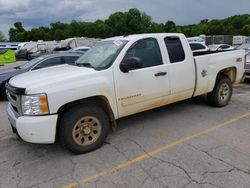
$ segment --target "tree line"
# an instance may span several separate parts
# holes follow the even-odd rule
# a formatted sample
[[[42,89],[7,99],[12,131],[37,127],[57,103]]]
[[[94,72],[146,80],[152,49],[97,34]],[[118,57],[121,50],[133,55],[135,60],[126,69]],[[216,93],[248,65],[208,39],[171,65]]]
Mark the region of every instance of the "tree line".
[[[92,38],[107,38],[109,37],[127,34],[148,33],[175,32],[184,33],[187,37],[202,35],[200,34],[211,35],[243,35],[250,36],[250,14],[238,15],[220,20],[215,19],[210,21],[207,19],[202,20],[197,24],[181,26],[176,24],[172,21],[168,21],[165,23],[159,23],[153,22],[151,17],[145,13],[140,11],[137,9],[131,9],[126,12],[117,12],[112,14],[105,20],[97,20],[94,22],[79,22],[74,20],[70,23],[65,23],[59,22],[51,23],[49,27],[39,27],[29,30],[25,30],[21,22],[14,23],[14,27],[10,28],[9,33],[9,41],[14,41],[18,42],[25,41],[33,41],[42,40],[46,41],[55,40],[61,40],[72,37],[83,37],[81,36]]]

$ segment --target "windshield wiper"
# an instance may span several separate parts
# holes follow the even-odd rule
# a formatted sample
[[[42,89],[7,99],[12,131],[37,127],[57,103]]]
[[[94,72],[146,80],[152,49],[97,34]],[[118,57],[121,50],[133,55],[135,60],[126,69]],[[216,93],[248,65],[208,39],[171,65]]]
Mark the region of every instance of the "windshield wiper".
[[[13,68],[17,69],[21,69],[21,67],[19,66]]]

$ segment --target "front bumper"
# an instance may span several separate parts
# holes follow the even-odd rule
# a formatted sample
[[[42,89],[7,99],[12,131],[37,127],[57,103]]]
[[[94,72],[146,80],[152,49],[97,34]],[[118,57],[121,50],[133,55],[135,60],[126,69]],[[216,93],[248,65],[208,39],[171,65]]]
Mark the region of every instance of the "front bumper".
[[[8,114],[8,118],[13,129],[17,131],[18,135],[25,141],[32,143],[48,144],[53,143],[55,142],[56,134],[56,127],[57,123],[58,115],[37,116],[18,116],[12,109],[11,105],[9,103],[8,106],[7,110]]]

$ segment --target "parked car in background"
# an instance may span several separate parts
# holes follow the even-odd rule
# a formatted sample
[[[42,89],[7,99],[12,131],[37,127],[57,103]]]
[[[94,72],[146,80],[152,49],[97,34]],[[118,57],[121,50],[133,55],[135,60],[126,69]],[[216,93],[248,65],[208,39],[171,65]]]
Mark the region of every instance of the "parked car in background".
[[[14,76],[18,75],[22,73],[30,71],[48,67],[57,65],[66,64],[72,64],[83,54],[73,53],[57,53],[59,54],[44,55],[42,56],[27,62],[24,65],[12,68],[0,70],[0,93],[1,99],[6,99],[5,84],[8,80]]]
[[[100,39],[90,38],[81,37],[79,38],[70,38],[63,40],[60,41],[54,49],[54,51],[64,51],[77,48],[83,46],[87,46],[92,47],[96,42],[100,41]]]
[[[16,51],[16,58],[19,59],[25,59],[30,60],[45,54],[50,53],[53,51],[57,43],[56,41],[39,41],[35,42],[28,42],[19,44],[18,48]]]
[[[72,53],[78,53],[83,54],[88,51],[90,47],[84,46],[76,48],[69,50],[65,51],[67,52]]]
[[[237,47],[236,49],[241,50],[243,49],[247,51],[250,51],[250,43],[246,43],[248,44],[243,44]]]
[[[200,42],[189,42],[189,44],[191,48],[192,51],[195,52],[203,52],[210,51],[210,47],[209,49],[208,46],[207,47],[204,43]]]
[[[249,50],[246,54],[246,58],[245,71],[245,77],[246,79],[250,79],[250,52]]]
[[[209,47],[211,51],[223,51],[234,50],[235,48],[234,47],[227,44],[215,44],[207,46]]]
[[[245,71],[245,77],[246,79],[250,79],[250,44],[248,43],[246,44],[244,44],[236,48],[240,50],[244,49],[246,53],[246,57],[244,58],[246,58]]]
[[[246,58],[245,71],[245,77],[246,79],[250,79],[250,54],[249,52],[247,56],[246,54]]]
[[[81,51],[85,52],[89,50],[90,47],[85,46],[81,46],[81,47],[74,48],[75,51]]]

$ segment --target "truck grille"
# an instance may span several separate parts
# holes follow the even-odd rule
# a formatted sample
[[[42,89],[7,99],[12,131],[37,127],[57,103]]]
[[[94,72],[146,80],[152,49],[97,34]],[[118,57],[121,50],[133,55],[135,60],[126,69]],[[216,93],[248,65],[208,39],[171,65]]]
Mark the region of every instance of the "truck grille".
[[[11,86],[8,82],[6,85],[6,91],[8,100],[13,110],[16,114],[21,115],[21,95],[24,94],[25,90],[24,88],[18,88]]]
[[[10,91],[7,90],[7,96],[8,100],[11,105],[12,109],[18,114],[21,114],[21,104],[20,99],[21,97],[17,95],[16,95]]]

